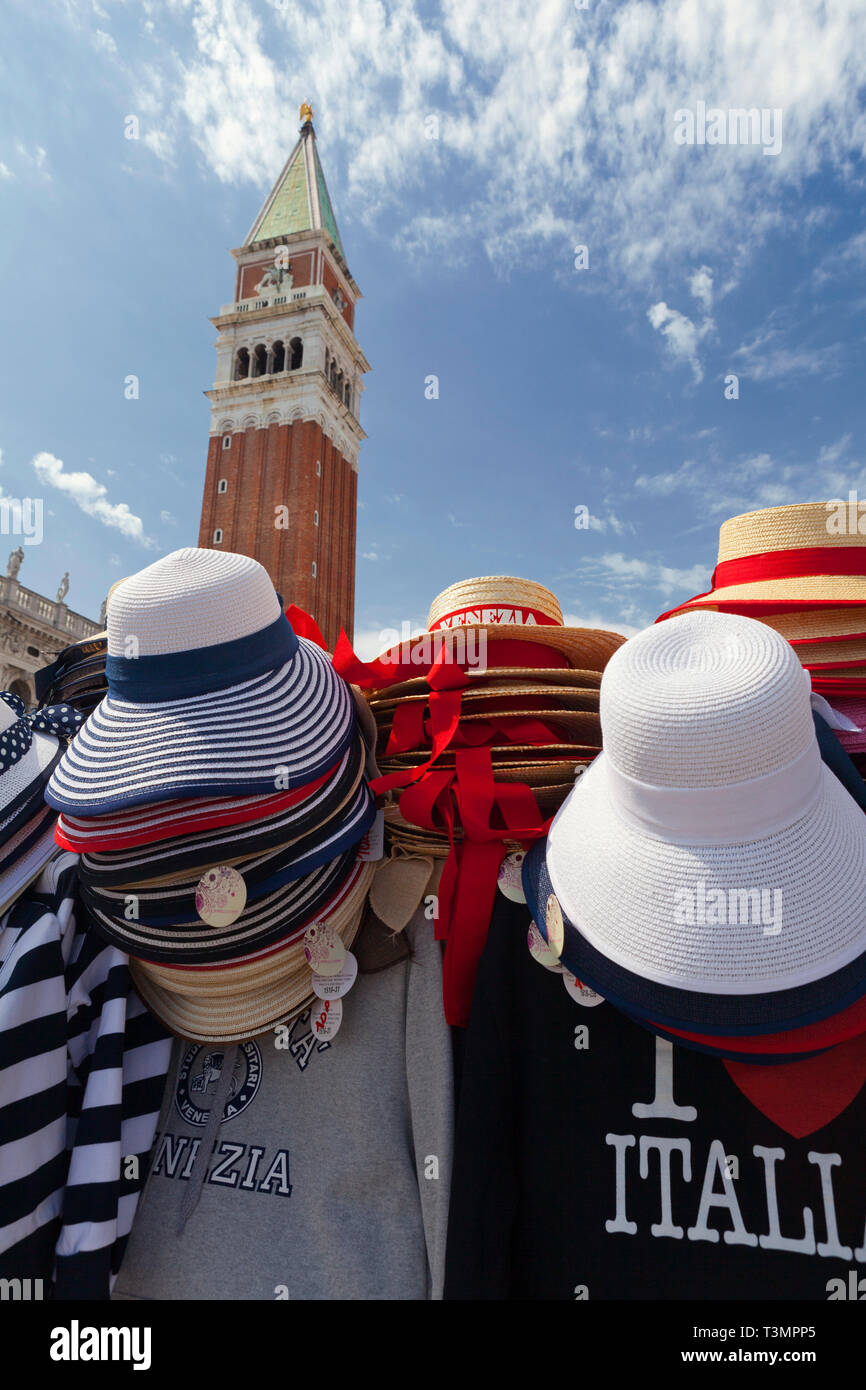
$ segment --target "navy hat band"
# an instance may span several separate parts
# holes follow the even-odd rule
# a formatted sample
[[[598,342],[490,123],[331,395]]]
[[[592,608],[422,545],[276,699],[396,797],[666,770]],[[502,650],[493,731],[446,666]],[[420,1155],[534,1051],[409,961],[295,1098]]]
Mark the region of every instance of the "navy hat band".
[[[137,703],[163,703],[229,688],[290,663],[297,652],[299,640],[285,614],[281,613],[274,622],[252,634],[223,643],[185,651],[153,655],[121,657],[109,655],[105,661],[109,693],[116,698]]]

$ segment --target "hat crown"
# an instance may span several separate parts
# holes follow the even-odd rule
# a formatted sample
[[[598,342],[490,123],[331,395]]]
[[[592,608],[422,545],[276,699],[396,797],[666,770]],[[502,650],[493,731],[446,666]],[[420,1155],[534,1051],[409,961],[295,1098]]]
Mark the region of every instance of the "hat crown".
[[[730,785],[769,774],[790,764],[815,738],[811,709],[809,680],[790,645],[775,631],[752,619],[727,614],[693,611],[654,626],[630,639],[613,655],[602,678],[600,704],[604,752],[619,772],[650,785],[682,788]]]
[[[555,625],[563,626],[563,617],[560,605],[554,594],[539,583],[511,576],[485,576],[460,581],[450,586],[434,599],[428,615],[427,629],[451,615],[477,611],[503,609],[506,616],[499,620],[495,616],[479,617],[478,626],[500,621],[519,624],[526,621],[525,617],[514,617],[515,612],[540,614]]]
[[[252,635],[277,620],[282,609],[266,569],[252,558],[228,552],[188,547],[171,553],[121,583],[112,596],[107,615],[107,650],[110,657],[138,657],[196,650]]]
[[[831,523],[834,511],[839,504],[823,501],[786,505],[762,509],[729,518],[720,526],[718,564],[759,554],[790,550],[828,548],[863,547],[865,537],[855,528],[834,529]]]

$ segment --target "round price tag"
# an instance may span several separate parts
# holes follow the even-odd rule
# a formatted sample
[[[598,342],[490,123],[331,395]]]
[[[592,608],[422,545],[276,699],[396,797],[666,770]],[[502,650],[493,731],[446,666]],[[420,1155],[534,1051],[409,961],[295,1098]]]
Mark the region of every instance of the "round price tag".
[[[333,926],[327,922],[318,922],[310,925],[304,933],[304,955],[314,972],[324,976],[337,975],[343,970],[346,957],[346,948]]]
[[[522,885],[522,867],[526,852],[510,852],[503,860],[498,871],[497,886],[510,901],[524,904],[526,900]]]
[[[231,866],[218,866],[207,871],[197,883],[195,899],[196,910],[201,920],[213,927],[224,927],[232,924],[242,913],[246,904],[247,892],[244,878]]]
[[[554,955],[560,958],[564,943],[564,927],[561,909],[555,894],[550,894],[547,900],[545,911],[545,920],[547,943]]]
[[[527,942],[530,952],[534,959],[547,969],[561,974],[565,968],[550,949],[544,939],[535,922],[530,923],[527,938]]]
[[[594,1007],[604,1002],[604,997],[582,982],[565,969],[563,976],[565,987],[569,995],[577,1002],[586,1007]]]
[[[350,990],[356,979],[358,972],[358,961],[351,951],[345,953],[343,967],[339,973],[326,975],[314,971],[312,977],[312,988],[317,997],[324,1000],[340,999]]]
[[[338,1031],[342,1022],[343,1006],[340,999],[334,1000],[322,1000],[312,1006],[311,1015],[311,1031],[317,1041],[331,1041]]]

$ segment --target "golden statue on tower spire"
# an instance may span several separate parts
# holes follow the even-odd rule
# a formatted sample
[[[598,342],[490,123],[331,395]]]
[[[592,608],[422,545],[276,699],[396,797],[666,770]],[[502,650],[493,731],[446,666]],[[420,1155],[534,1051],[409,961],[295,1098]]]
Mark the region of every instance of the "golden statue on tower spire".
[[[300,105],[299,115],[302,127],[312,123],[314,113],[312,107],[307,101]]]

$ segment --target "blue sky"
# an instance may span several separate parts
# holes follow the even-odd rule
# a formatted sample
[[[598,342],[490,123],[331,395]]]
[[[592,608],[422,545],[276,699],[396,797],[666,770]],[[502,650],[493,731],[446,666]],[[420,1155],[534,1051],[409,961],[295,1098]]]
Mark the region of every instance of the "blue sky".
[[[866,492],[863,447],[866,298],[866,8],[857,0],[748,0],[586,1],[449,0],[437,6],[401,0],[254,0],[48,0],[7,4],[0,64],[0,247],[5,331],[0,349],[0,485],[3,497],[44,497],[44,543],[27,547],[20,581],[49,595],[70,570],[69,606],[95,617],[109,584],[197,536],[215,358],[210,317],[232,296],[232,248],[241,242],[296,136],[298,103],[311,99],[322,158],[351,271],[364,292],[355,329],[371,365],[362,406],[356,629],[366,652],[383,629],[423,623],[431,597],[454,580],[478,573],[517,573],[549,584],[572,620],[634,631],[708,582],[724,517],[756,507]],[[760,143],[679,145],[674,137],[676,111],[706,107],[779,111],[780,151],[766,155]],[[124,399],[126,375],[140,378],[139,400]],[[724,399],[727,374],[739,376],[739,399]],[[140,139],[124,138],[126,116],[138,117]],[[574,528],[575,506],[591,514],[589,529]],[[439,399],[424,398],[429,375],[439,377]],[[574,268],[578,245],[588,246],[588,268]]]

